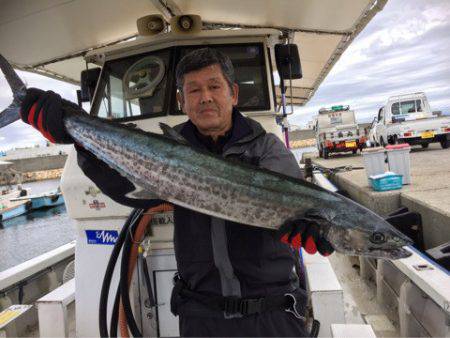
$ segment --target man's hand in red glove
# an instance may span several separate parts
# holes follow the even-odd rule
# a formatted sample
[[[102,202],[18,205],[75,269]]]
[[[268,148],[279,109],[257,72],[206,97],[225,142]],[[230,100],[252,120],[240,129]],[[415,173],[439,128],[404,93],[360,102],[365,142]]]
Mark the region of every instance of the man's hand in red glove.
[[[25,97],[22,103],[20,112],[21,118],[24,122],[31,125],[39,131],[40,131],[43,136],[53,143],[73,143],[73,140],[67,132],[64,126],[63,120],[64,114],[64,107],[69,106],[74,109],[80,109],[77,105],[69,101],[62,99],[61,96],[51,91],[46,92],[35,88],[29,88]]]
[[[332,245],[321,235],[318,223],[310,219],[299,219],[297,220],[290,220],[284,223],[278,230],[278,235],[281,241],[297,249],[303,247],[306,252],[310,254],[314,254],[318,251],[322,256],[327,256],[334,252]]]

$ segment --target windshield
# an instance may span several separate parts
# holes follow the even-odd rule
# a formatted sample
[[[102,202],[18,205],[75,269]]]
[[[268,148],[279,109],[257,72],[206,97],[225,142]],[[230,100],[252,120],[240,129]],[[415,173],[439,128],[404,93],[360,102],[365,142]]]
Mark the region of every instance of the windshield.
[[[201,48],[205,46],[180,46],[106,62],[104,66],[91,113],[103,118],[125,120],[174,114],[182,114],[181,109],[176,99],[175,70],[176,63],[185,55],[196,48]],[[270,110],[269,88],[268,87],[263,44],[212,45],[208,47],[218,49],[230,57],[235,69],[236,82],[239,87],[239,98],[237,107],[242,111]]]
[[[104,67],[100,87],[101,100],[97,100],[95,107],[99,117],[114,119],[121,119],[135,116],[148,115],[157,116],[163,114],[166,95],[167,77],[166,75],[170,60],[170,50],[162,50],[150,54],[133,56],[128,58],[107,62]]]

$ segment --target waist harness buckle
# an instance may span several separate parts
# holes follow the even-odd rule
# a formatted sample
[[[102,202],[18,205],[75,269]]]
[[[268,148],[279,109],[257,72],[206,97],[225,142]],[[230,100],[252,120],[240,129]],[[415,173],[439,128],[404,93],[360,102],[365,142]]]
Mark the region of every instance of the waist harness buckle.
[[[224,307],[224,311],[226,315],[233,315],[240,314],[244,316],[253,314],[262,313],[265,308],[265,298],[251,299],[244,299],[237,297],[225,297]]]

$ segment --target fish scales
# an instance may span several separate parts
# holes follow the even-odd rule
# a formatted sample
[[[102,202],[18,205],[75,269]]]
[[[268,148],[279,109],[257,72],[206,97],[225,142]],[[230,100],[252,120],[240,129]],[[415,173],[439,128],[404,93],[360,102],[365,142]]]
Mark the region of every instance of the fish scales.
[[[274,228],[280,226],[285,220],[299,215],[302,211],[299,205],[306,209],[313,206],[306,203],[292,203],[294,199],[303,200],[301,191],[292,189],[291,194],[285,194],[282,190],[282,178],[274,178],[271,173],[262,172],[198,152],[187,146],[166,140],[148,133],[145,138],[139,134],[128,135],[124,137],[122,127],[108,126],[100,131],[95,124],[97,120],[77,116],[67,119],[66,126],[74,138],[108,164],[147,190],[153,192],[161,198],[175,203],[188,205],[192,209],[246,224]],[[114,142],[115,139],[123,139],[120,143]],[[334,202],[339,201],[334,197]]]

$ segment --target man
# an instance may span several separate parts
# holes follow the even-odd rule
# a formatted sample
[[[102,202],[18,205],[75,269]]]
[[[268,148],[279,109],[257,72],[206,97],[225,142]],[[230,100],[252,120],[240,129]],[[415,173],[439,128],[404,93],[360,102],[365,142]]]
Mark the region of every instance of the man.
[[[294,271],[295,257],[291,248],[279,240],[281,235],[298,249],[303,244],[311,254],[318,250],[323,254],[329,254],[333,251],[329,243],[319,235],[314,226],[307,226],[294,221],[286,222],[279,233],[266,229],[251,227],[202,214],[176,205],[174,211],[174,242],[179,276],[176,280],[171,303],[172,311],[180,316],[180,332],[182,336],[307,336],[304,326],[305,292],[299,286],[299,279]],[[293,155],[275,135],[266,133],[260,124],[242,115],[235,107],[238,101],[239,88],[234,82],[234,71],[230,59],[215,49],[204,48],[193,51],[180,60],[176,73],[179,103],[190,120],[174,128],[193,146],[217,154],[229,159],[235,159],[295,177],[301,177],[301,173]],[[37,127],[43,134],[57,142],[68,142],[62,122],[61,98],[54,94],[30,89],[22,108],[22,119]],[[126,194],[135,188],[133,184],[83,149],[77,147],[80,167],[99,187],[103,192],[120,203],[134,207],[145,208],[150,201],[139,201],[128,198]],[[99,166],[103,168],[100,175]]]

